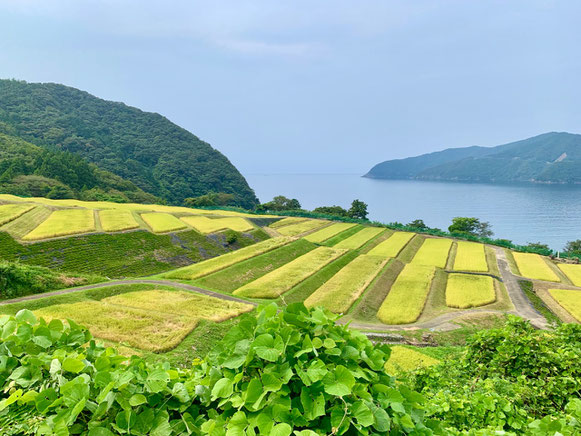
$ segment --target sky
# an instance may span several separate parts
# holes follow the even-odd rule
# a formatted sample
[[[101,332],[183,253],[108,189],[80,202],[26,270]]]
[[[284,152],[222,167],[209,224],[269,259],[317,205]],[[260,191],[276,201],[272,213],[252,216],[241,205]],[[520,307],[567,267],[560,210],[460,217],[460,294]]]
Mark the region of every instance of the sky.
[[[189,0],[0,0],[0,77],[37,82],[57,82],[85,90],[97,96],[161,114],[200,137],[225,154],[245,174],[308,173],[363,174],[376,163],[452,147],[497,145],[551,131],[581,132],[581,46],[581,1],[517,0],[396,0],[294,0],[290,1],[226,0],[205,1]]]

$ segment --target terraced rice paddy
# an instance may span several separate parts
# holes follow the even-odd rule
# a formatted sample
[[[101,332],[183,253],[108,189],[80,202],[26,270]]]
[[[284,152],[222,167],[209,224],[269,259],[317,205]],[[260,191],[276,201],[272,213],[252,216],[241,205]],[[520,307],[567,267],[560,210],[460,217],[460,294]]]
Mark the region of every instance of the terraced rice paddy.
[[[379,320],[386,324],[406,324],[415,322],[421,314],[425,304],[435,270],[433,266],[422,265],[418,264],[407,264],[399,275],[386,298],[379,309],[377,316]]]
[[[335,245],[335,248],[348,249],[358,249],[366,243],[385,231],[385,228],[371,227],[367,227],[348,238],[342,241]]]
[[[275,229],[293,224],[295,224],[309,220],[307,219],[309,218],[299,217],[288,217],[280,220],[268,226]]]
[[[450,249],[452,245],[452,239],[436,238],[427,238],[422,245],[413,258],[412,263],[420,265],[428,265],[435,266],[439,268],[445,268],[447,263]]]
[[[33,209],[34,205],[20,204],[8,204],[6,205],[0,205],[0,226],[10,222],[21,216],[32,209]]]
[[[63,236],[93,232],[96,230],[93,210],[81,209],[63,209],[52,212],[48,218],[32,231],[23,237],[24,240],[30,241],[39,240]]]
[[[395,232],[395,233],[372,249],[367,254],[374,256],[387,257],[396,257],[400,252],[408,243],[415,235],[414,233],[402,232]]]
[[[560,279],[547,263],[542,256],[538,255],[539,254],[512,252],[521,276],[532,279],[557,282],[560,282]]]
[[[139,228],[139,225],[136,220],[131,211],[113,210],[101,210],[99,213],[99,217],[102,227],[105,232],[115,232],[129,230]]]
[[[549,292],[552,297],[568,312],[578,321],[581,323],[581,291],[577,290],[557,289],[550,289]]]
[[[391,347],[391,353],[388,361],[386,362],[385,369],[390,375],[395,375],[403,371],[409,371],[434,365],[440,363],[440,361],[419,351],[407,347],[395,345]]]
[[[281,234],[287,236],[297,236],[303,234],[321,227],[330,223],[328,221],[320,220],[306,220],[308,221],[301,222],[278,228],[277,227],[277,231]]]
[[[481,306],[492,303],[496,301],[496,295],[494,279],[488,276],[463,274],[449,274],[446,289],[446,305],[449,307],[464,309]]]
[[[464,241],[458,241],[456,255],[454,262],[454,270],[460,271],[481,272],[485,272],[489,271],[485,250],[485,246],[482,244]]]
[[[164,274],[164,278],[190,280],[205,276],[228,267],[242,261],[282,246],[290,242],[293,238],[284,237],[280,237],[266,240],[244,248],[195,264]]]
[[[265,298],[272,299],[278,297],[292,288],[338,257],[345,253],[345,251],[327,247],[319,247],[264,276],[237,289],[234,293],[236,295],[253,298]]]
[[[178,291],[148,290],[150,291],[132,292],[107,298],[101,301],[86,301],[48,306],[34,312],[37,316],[47,319],[69,319],[86,326],[96,337],[116,342],[125,342],[131,346],[145,350],[157,352],[165,351],[175,347],[194,329],[200,319],[221,320],[227,319],[252,309],[252,306],[224,301],[214,298]]]
[[[329,239],[357,225],[356,224],[348,223],[336,223],[310,234],[305,237],[306,240],[317,243],[320,243]]]
[[[166,213],[145,213],[141,215],[142,218],[151,229],[155,233],[165,233],[173,231],[182,230],[188,227],[185,224],[173,215]]]
[[[388,262],[388,259],[374,256],[364,255],[360,255],[342,269],[328,281],[305,300],[306,307],[323,306],[335,313],[345,313],[360,296]]]
[[[581,287],[581,265],[575,264],[558,264],[559,269],[564,273],[575,286]]]
[[[204,234],[212,233],[223,230],[228,229],[240,232],[250,231],[254,228],[249,222],[242,218],[237,217],[225,218],[215,218],[211,219],[203,216],[185,216],[180,218],[190,226]]]

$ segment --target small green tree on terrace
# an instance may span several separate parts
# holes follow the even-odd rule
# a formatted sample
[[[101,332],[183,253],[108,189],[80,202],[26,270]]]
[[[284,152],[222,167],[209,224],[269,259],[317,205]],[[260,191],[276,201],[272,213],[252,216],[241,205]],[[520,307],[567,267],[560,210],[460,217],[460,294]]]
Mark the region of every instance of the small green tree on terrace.
[[[368,206],[365,202],[355,199],[352,203],[350,208],[348,211],[348,215],[350,218],[366,220],[368,213],[368,209],[367,211]]]
[[[427,229],[429,228],[424,222],[422,219],[416,219],[407,224],[407,226],[419,229]]]
[[[335,206],[326,206],[318,207],[313,210],[313,212],[318,213],[336,216],[343,217],[347,217],[348,215],[348,211],[342,207],[334,205]]]
[[[257,209],[258,210],[284,211],[289,210],[300,210],[301,206],[300,202],[296,199],[291,199],[281,195],[274,197],[272,201],[259,205]]]
[[[581,255],[581,239],[576,240],[572,241],[567,242],[567,243],[564,249],[565,252],[571,254],[576,254]]]
[[[482,237],[490,237],[494,234],[491,229],[491,225],[487,222],[481,221],[477,218],[473,217],[455,217],[452,221],[452,225],[448,229],[450,233],[465,233],[471,235]]]

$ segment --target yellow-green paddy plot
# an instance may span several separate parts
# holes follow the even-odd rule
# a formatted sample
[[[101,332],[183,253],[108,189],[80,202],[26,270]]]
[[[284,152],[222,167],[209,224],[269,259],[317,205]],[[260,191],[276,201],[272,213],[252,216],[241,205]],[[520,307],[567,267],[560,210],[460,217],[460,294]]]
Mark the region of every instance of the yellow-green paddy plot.
[[[97,338],[117,342],[123,342],[140,349],[156,352],[166,351],[175,347],[196,327],[199,319],[222,320],[236,316],[251,309],[250,305],[228,302],[214,298],[192,294],[180,291],[170,291],[153,290],[132,292],[108,298],[101,301],[87,301],[49,306],[35,311],[36,316],[48,319],[69,319],[86,326]]]
[[[187,228],[186,224],[179,219],[172,215],[168,213],[145,213],[141,215],[141,216],[146,223],[152,230],[155,233],[165,233],[173,231],[181,230]]]
[[[549,292],[552,297],[568,312],[578,321],[581,322],[581,291],[577,290],[557,289],[550,289]]]
[[[446,305],[450,307],[462,309],[481,306],[493,303],[496,299],[496,295],[494,279],[488,276],[467,274],[449,274],[447,282],[446,293]]]
[[[435,270],[434,266],[415,264],[407,264],[399,275],[379,309],[377,316],[379,320],[386,324],[406,324],[415,322],[420,316],[425,304]]]
[[[542,256],[532,253],[526,253],[512,252],[513,255],[521,276],[532,279],[547,281],[560,282],[560,279],[547,263]]]
[[[291,242],[294,238],[286,237],[280,237],[269,239],[211,259],[195,264],[164,274],[164,278],[175,279],[191,280],[205,276],[228,267],[242,261],[267,252]]]
[[[396,232],[387,239],[379,244],[371,250],[369,251],[369,255],[384,257],[396,257],[400,252],[408,243],[415,235],[414,233],[404,232]]]
[[[412,263],[420,265],[429,265],[441,268],[445,268],[448,260],[449,252],[453,242],[451,239],[437,238],[427,238],[423,243],[412,260]]]
[[[270,227],[275,229],[293,224],[295,224],[309,220],[307,219],[309,218],[301,217],[288,217],[275,222],[268,227]]]
[[[38,240],[63,236],[93,232],[96,230],[93,210],[83,209],[65,209],[52,212],[50,216],[37,227],[22,238],[25,240]]]
[[[330,222],[322,220],[308,220],[294,224],[289,225],[282,227],[276,229],[281,234],[287,236],[295,236],[314,230],[323,226]]]
[[[236,295],[253,298],[268,298],[270,299],[278,297],[315,273],[326,265],[346,252],[346,250],[340,250],[328,247],[318,247],[281,267],[239,288],[233,292]]]
[[[139,225],[136,220],[131,211],[117,210],[113,209],[111,210],[101,210],[99,213],[99,217],[102,227],[105,232],[115,232],[129,230],[139,228]]]
[[[365,255],[360,255],[344,267],[328,281],[319,288],[305,300],[306,307],[323,306],[335,313],[345,313],[372,282],[388,261],[387,259],[380,257]]]
[[[357,249],[364,245],[367,242],[374,238],[385,230],[384,228],[372,227],[367,227],[347,238],[335,245],[335,248],[350,249]]]
[[[241,232],[252,230],[253,226],[248,221],[243,218],[238,217],[218,218],[213,219],[202,216],[185,216],[180,219],[203,234],[213,233],[222,230],[229,229]]]
[[[460,271],[487,272],[489,269],[486,257],[485,248],[484,244],[464,241],[458,241],[456,256],[454,262],[454,270]]]
[[[568,277],[575,286],[581,287],[581,265],[575,264],[558,264],[558,266],[563,273]]]
[[[26,204],[8,204],[6,205],[0,205],[0,226],[12,221],[34,208],[34,205]]]
[[[385,365],[385,369],[389,374],[394,375],[400,372],[414,370],[438,364],[440,361],[419,351],[407,347],[395,345],[391,347],[391,353],[389,359]]]
[[[310,234],[305,237],[306,240],[316,243],[320,243],[338,234],[355,226],[357,224],[349,223],[336,223]]]

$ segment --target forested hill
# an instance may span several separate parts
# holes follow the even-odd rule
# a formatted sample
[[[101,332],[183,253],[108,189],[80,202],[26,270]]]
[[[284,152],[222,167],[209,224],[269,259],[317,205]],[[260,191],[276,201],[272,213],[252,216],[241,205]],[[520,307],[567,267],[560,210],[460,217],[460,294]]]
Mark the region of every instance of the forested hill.
[[[564,183],[568,184],[581,183],[581,135],[562,132],[551,132],[523,140],[494,147],[473,147],[450,149],[405,159],[386,161],[375,165],[364,177],[382,179],[403,179],[481,182],[519,182]]]
[[[142,190],[172,203],[181,203],[185,198],[198,196],[211,192],[222,192],[234,194],[237,205],[250,208],[257,204],[256,196],[244,178],[225,156],[191,133],[158,114],[145,112],[121,103],[105,101],[80,90],[53,83],[41,84],[10,80],[0,80],[0,132],[46,149],[70,152],[80,156],[99,167],[133,183]]]

